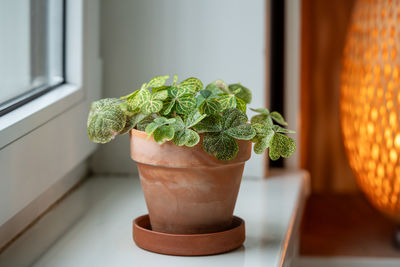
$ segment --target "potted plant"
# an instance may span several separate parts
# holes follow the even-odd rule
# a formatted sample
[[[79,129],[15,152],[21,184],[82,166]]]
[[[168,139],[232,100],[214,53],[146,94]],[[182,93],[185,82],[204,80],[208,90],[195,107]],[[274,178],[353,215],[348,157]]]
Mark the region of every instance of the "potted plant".
[[[165,85],[170,76],[158,76],[143,84],[140,89],[119,99],[107,98],[92,103],[88,119],[88,137],[95,143],[107,143],[118,134],[130,133],[131,156],[137,163],[148,210],[152,229],[155,231],[176,234],[198,234],[222,231],[230,227],[245,162],[250,158],[252,143],[257,154],[262,154],[268,148],[271,160],[291,156],[295,150],[295,142],[285,134],[294,132],[282,127],[288,125],[278,112],[269,112],[266,108],[251,109],[259,114],[248,120],[246,109],[252,98],[250,90],[240,84],[227,84],[219,79],[209,84],[204,89],[201,80],[191,77],[179,83],[175,74],[171,85]]]

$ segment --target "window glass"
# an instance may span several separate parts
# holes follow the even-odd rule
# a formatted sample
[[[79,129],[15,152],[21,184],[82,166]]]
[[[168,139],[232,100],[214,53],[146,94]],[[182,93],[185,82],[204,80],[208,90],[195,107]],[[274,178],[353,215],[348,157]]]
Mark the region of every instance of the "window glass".
[[[63,59],[64,26],[63,11],[64,5],[63,0],[2,0],[0,3],[0,34],[1,38],[0,45],[0,112],[5,109],[17,105],[28,98],[32,99],[64,81],[63,68],[64,64]]]

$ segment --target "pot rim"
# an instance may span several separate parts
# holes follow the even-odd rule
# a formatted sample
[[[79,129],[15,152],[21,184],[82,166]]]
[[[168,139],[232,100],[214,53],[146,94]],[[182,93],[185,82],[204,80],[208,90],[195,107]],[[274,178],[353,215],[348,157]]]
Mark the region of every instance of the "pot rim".
[[[138,163],[154,166],[177,168],[221,168],[229,166],[243,164],[250,158],[252,143],[250,140],[236,140],[239,146],[239,151],[236,157],[229,161],[221,161],[215,158],[215,156],[209,154],[204,151],[201,144],[201,139],[199,143],[193,147],[179,146],[175,145],[172,141],[168,141],[162,144],[156,142],[143,131],[132,129],[130,132],[130,136],[131,158]],[[201,134],[199,138],[203,138]]]

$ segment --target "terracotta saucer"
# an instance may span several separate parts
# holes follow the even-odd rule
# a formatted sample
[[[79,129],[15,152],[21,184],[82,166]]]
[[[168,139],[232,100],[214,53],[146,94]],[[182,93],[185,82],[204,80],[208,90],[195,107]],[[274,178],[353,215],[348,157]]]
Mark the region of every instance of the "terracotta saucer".
[[[201,234],[171,234],[152,231],[148,215],[144,215],[137,218],[133,221],[133,238],[136,244],[143,249],[162,254],[185,256],[196,256],[217,254],[233,250],[241,246],[245,240],[245,222],[241,218],[234,216],[231,228],[227,230],[220,232]]]

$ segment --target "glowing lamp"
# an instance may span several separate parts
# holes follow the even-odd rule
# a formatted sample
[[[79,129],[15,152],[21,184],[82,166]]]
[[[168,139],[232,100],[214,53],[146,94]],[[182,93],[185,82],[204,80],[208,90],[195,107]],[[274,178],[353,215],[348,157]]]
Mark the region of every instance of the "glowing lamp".
[[[400,223],[400,77],[400,1],[381,0],[358,0],[355,5],[344,51],[342,74],[340,110],[341,108],[341,119],[344,142],[350,164],[359,185],[370,201],[376,208]]]

